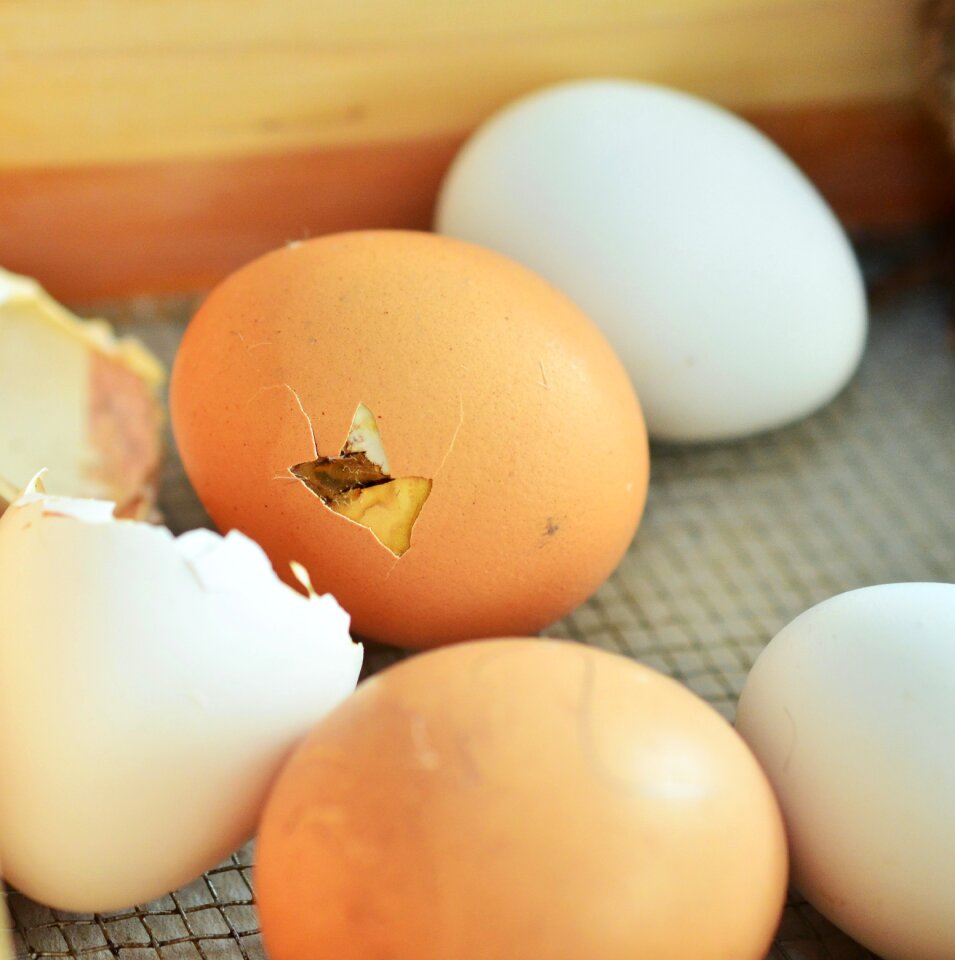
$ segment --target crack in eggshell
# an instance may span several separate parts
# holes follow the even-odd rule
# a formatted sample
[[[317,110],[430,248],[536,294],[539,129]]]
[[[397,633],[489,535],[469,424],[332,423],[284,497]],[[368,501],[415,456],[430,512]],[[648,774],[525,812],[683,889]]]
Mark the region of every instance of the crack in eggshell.
[[[314,460],[290,466],[290,471],[295,477],[308,485],[326,504],[342,499],[351,491],[389,482],[391,477],[363,453],[344,453],[338,457],[319,457]]]
[[[450,456],[453,451],[464,422],[464,407],[463,398],[459,393],[458,397],[459,409],[459,416],[457,424],[451,438],[448,448],[435,472],[435,476],[441,473]]]
[[[420,477],[391,478],[387,458],[374,415],[364,403],[358,403],[348,435],[338,455],[334,457],[316,456],[314,460],[291,465],[287,470],[331,511],[367,529],[398,559],[410,549],[412,530],[432,489],[432,479]],[[298,395],[289,387],[308,421],[314,442],[314,429]]]

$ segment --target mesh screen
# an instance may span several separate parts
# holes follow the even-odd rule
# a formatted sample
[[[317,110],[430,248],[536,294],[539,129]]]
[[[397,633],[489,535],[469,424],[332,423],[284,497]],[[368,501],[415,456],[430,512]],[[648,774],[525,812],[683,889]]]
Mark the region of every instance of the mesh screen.
[[[949,347],[947,306],[938,292],[920,289],[876,310],[867,356],[854,383],[826,410],[795,427],[736,444],[689,448],[655,447],[650,497],[642,528],[620,568],[591,600],[547,633],[623,653],[679,679],[730,718],[747,672],[763,645],[781,626],[810,605],[844,590],[878,582],[953,579],[955,566],[955,357]],[[250,883],[251,848],[247,848],[195,883],[150,905],[113,915],[77,916],[52,911],[10,892],[17,957],[139,960],[260,960],[264,956],[257,930]],[[852,960],[870,957],[794,895],[789,901],[771,956],[775,960]],[[96,307],[121,325],[132,327],[161,355],[169,360],[195,302],[187,298],[135,301]],[[176,532],[208,522],[171,452],[165,467],[161,504],[170,525]],[[400,654],[373,646],[368,652],[366,674],[391,663]]]

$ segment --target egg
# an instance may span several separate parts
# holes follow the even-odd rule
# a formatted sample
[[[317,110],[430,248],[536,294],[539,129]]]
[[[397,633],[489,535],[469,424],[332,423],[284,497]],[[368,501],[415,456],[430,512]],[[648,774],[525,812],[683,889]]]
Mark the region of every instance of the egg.
[[[50,297],[34,279],[0,270],[0,513],[41,468],[49,468],[53,493],[78,497],[91,497],[115,500],[119,514],[147,519],[154,513],[162,449],[161,428],[164,420],[159,393],[166,374],[160,363],[137,339],[117,336],[104,320],[81,320]]]
[[[163,527],[112,519],[113,504],[44,495],[31,488],[0,517],[0,858],[6,878],[25,894],[58,909],[93,912],[124,908],[164,895],[215,865],[251,836],[268,788],[288,752],[317,719],[354,689],[363,652],[348,636],[348,619],[331,597],[301,596],[276,578],[262,550],[238,532],[225,537],[203,529],[175,538]]]
[[[576,607],[610,575],[631,541],[646,498],[649,453],[641,410],[625,371],[602,335],[576,306],[541,278],[497,253],[444,237],[407,231],[370,231],[329,236],[276,250],[234,273],[214,290],[188,326],[170,380],[172,419],[184,465],[199,496],[220,529],[239,528],[264,546],[279,571],[293,558],[303,562],[318,590],[332,592],[350,614],[357,634],[414,648],[477,637],[537,631]]]
[[[573,298],[603,330],[625,363],[641,398],[651,437],[672,442],[718,441],[740,437],[793,422],[825,404],[846,384],[860,359],[866,332],[866,302],[860,271],[842,228],[812,185],[773,143],[749,124],[719,107],[675,90],[631,80],[581,80],[543,89],[509,105],[486,121],[462,147],[442,185],[436,220],[440,232],[494,248],[533,268]]]
[[[757,659],[741,696],[737,723],[775,787],[788,828],[795,885],[820,912],[885,960],[950,960],[955,954],[955,751],[955,584],[899,583],[869,587],[836,596],[808,610],[783,629]]]
[[[265,808],[258,841],[255,886],[265,946],[272,960],[301,960],[321,944],[322,953],[337,960],[515,960],[724,960],[763,960],[781,912],[786,880],[786,849],[779,812],[769,785],[744,743],[715,711],[675,682],[622,657],[567,642],[509,639],[466,643],[418,655],[364,682],[353,696],[319,723],[284,767]]]

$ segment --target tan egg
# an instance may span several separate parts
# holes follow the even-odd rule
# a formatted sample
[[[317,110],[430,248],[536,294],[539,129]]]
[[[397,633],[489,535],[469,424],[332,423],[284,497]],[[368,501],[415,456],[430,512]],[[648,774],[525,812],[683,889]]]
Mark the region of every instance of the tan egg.
[[[570,611],[606,580],[627,548],[643,510],[648,480],[648,451],[642,413],[626,373],[602,335],[571,301],[533,273],[496,253],[455,240],[422,233],[380,230],[331,236],[277,250],[233,274],[210,295],[186,331],[170,384],[173,424],[185,467],[201,499],[221,529],[237,527],[261,542],[280,571],[295,557],[306,565],[318,590],[332,592],[351,614],[357,633],[414,647],[473,637],[535,632]]]
[[[569,643],[534,640],[491,640],[421,654],[373,678],[316,726],[282,771],[265,809],[257,853],[256,888],[265,945],[272,960],[302,960],[320,944],[322,955],[342,960],[583,960],[762,960],[783,908],[787,863],[781,818],[770,787],[744,743],[718,714],[679,684],[625,658]]]

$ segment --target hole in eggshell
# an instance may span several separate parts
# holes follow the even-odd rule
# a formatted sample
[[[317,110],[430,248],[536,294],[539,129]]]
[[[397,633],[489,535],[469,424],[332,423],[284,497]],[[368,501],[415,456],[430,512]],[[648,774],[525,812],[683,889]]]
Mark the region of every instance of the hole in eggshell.
[[[292,474],[308,485],[310,489],[326,503],[340,498],[352,490],[362,489],[389,482],[390,478],[378,465],[369,460],[363,452],[345,453],[336,458],[321,457],[289,467]]]
[[[431,491],[432,480],[420,477],[392,478],[376,422],[371,412],[362,402],[358,404],[346,441],[337,457],[322,457],[290,466],[288,471],[300,481],[332,511],[370,530],[377,540],[399,559],[410,548],[412,529]]]

